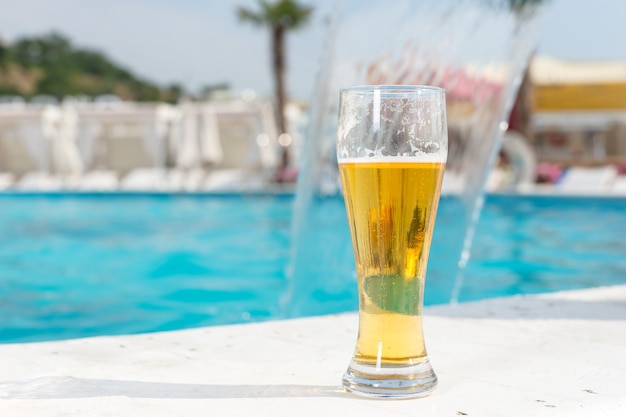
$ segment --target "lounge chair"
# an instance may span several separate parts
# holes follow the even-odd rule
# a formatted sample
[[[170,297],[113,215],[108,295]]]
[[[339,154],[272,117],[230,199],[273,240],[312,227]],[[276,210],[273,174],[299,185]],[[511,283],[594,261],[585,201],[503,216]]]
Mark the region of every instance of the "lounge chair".
[[[61,177],[42,171],[33,171],[35,172],[30,172],[22,176],[18,181],[15,188],[22,191],[59,191],[64,189],[64,182]]]
[[[623,176],[617,176],[614,181],[613,186],[611,190],[612,194],[623,196],[626,196],[626,176],[621,175]]]
[[[605,194],[610,193],[614,182],[618,174],[618,170],[613,166],[604,166],[600,167],[572,167],[567,170],[560,182],[556,185],[556,190],[561,193],[570,194]]]
[[[88,172],[78,179],[75,188],[82,191],[114,191],[118,189],[119,185],[119,180],[117,175],[114,171],[106,170],[96,170]]]
[[[14,182],[15,178],[15,176],[11,173],[7,173],[4,172],[0,173],[0,190],[5,190],[11,188]]]

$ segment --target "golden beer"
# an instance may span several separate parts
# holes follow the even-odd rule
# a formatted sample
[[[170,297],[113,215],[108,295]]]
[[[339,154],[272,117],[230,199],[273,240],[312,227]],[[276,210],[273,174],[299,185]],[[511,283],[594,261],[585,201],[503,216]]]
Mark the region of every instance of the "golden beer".
[[[406,162],[401,159],[375,162],[361,159],[357,162],[343,162],[339,163],[347,211],[352,237],[356,263],[359,289],[359,333],[353,360],[357,363],[378,367],[386,365],[395,366],[414,365],[426,358],[426,353],[421,322],[424,283],[429,251],[445,164],[441,162],[422,162],[417,159]]]
[[[359,332],[353,357],[342,379],[343,388],[358,395],[377,398],[413,398],[427,395],[437,386],[437,379],[426,353],[422,327],[422,312],[424,283],[431,240],[448,147],[444,89],[429,86],[367,85],[348,88],[340,91],[339,120],[337,134],[337,155],[356,262],[359,292]]]

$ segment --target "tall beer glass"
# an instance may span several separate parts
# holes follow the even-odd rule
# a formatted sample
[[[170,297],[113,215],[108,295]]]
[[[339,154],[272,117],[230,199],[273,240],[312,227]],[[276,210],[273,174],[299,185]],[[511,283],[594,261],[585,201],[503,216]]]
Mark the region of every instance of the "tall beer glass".
[[[359,332],[352,360],[343,378],[343,385],[349,391],[368,397],[408,398],[428,395],[435,387],[437,379],[428,360],[422,329],[423,290],[429,252],[447,153],[447,129],[445,107],[445,91],[441,88],[422,86],[360,86],[341,90],[340,97],[337,154],[356,263],[359,294]]]

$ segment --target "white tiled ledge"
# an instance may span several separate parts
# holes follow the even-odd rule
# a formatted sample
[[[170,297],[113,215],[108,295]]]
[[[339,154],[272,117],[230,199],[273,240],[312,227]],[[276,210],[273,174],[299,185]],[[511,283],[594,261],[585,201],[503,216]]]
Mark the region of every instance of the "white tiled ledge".
[[[425,328],[430,357],[441,382],[434,394],[422,399],[396,401],[366,400],[344,393],[338,384],[350,358],[356,337],[357,317],[351,314],[130,336],[103,337],[56,342],[0,345],[0,416],[300,416],[465,416],[626,416],[626,285],[537,296],[502,299],[426,309]]]

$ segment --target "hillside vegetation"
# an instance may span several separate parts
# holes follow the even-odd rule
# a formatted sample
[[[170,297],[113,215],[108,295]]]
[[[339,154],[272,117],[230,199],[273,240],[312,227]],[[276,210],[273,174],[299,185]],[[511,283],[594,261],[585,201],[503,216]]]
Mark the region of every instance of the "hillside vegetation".
[[[125,100],[176,102],[182,93],[182,87],[175,85],[163,87],[139,77],[110,60],[105,54],[97,51],[75,47],[67,38],[57,33],[52,33],[45,36],[21,38],[10,44],[0,43],[0,95],[19,95],[28,98],[38,95],[49,95],[60,99],[69,95],[78,95],[97,96],[107,94],[113,94]]]

